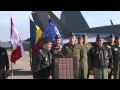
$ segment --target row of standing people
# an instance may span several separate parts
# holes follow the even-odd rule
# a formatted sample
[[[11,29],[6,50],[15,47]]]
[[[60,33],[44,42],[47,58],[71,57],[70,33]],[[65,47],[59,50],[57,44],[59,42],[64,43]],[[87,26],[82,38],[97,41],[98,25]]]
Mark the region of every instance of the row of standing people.
[[[41,45],[42,43],[42,48],[37,51],[33,56],[32,67],[33,78],[41,78],[39,79],[43,78],[43,79],[51,77],[51,73],[49,72],[53,72],[51,71],[51,67],[52,65],[48,62],[47,61],[48,61],[53,62],[51,61],[55,58],[54,57],[62,56],[71,57],[77,57],[77,68],[79,71],[79,78],[83,79],[81,78],[87,79],[88,77],[88,61],[87,56],[88,52],[92,46],[92,45],[87,43],[87,36],[85,34],[82,36],[78,38],[78,45],[76,42],[76,37],[74,33],[71,33],[69,38],[69,42],[62,47],[60,44],[61,41],[60,36],[56,35],[55,40],[55,42],[53,46],[52,47],[52,42],[49,37],[43,38],[44,39],[40,42],[42,42]],[[44,66],[45,66],[45,63],[48,63],[46,67],[49,67],[49,70],[46,70],[46,68],[42,69],[39,67]],[[52,58],[51,59],[49,58],[47,53],[51,53],[49,52],[53,53],[51,55]],[[45,73],[50,73],[46,75],[48,75],[47,77],[43,77],[46,76]],[[48,49],[47,45],[50,45],[50,48]],[[46,62],[45,60],[42,59],[45,58],[47,58]],[[43,58],[41,58],[42,56]],[[41,66],[40,64],[41,62]],[[44,72],[44,76],[43,74]],[[45,62],[42,62],[43,61]]]
[[[71,33],[70,37],[69,38],[69,42],[62,47],[61,45],[60,47],[60,37],[58,36],[55,37],[55,43],[52,47],[52,42],[50,38],[48,37],[44,38],[42,41],[42,48],[37,51],[33,56],[32,67],[33,77],[36,78],[42,78],[44,79],[51,78],[52,68],[52,61],[54,58],[54,56],[58,56],[60,55],[69,57],[77,57],[77,67],[79,74],[79,78],[82,79],[88,79],[90,74],[93,74],[95,79],[108,79],[108,76],[110,80],[113,72],[114,70],[114,78],[117,79],[119,78],[119,60],[120,56],[119,49],[120,39],[119,35],[116,39],[116,44],[114,43],[115,37],[114,33],[110,35],[110,43],[106,45],[104,45],[103,37],[101,35],[97,35],[96,39],[96,43],[93,47],[91,44],[87,43],[87,37],[84,33],[83,35],[78,37],[78,43],[76,43],[76,37],[74,33]],[[52,50],[52,54],[51,52]],[[114,60],[114,64],[113,62]]]
[[[106,44],[104,44],[104,40],[102,36],[101,35],[97,35],[96,40],[96,45],[89,51],[89,55],[88,62],[90,74],[94,74],[94,78],[97,79],[111,79],[113,74],[114,79],[120,79],[120,67],[119,69],[120,63],[118,62],[120,62],[119,58],[120,60],[120,36],[116,36],[113,34],[112,33],[109,37],[109,42]]]

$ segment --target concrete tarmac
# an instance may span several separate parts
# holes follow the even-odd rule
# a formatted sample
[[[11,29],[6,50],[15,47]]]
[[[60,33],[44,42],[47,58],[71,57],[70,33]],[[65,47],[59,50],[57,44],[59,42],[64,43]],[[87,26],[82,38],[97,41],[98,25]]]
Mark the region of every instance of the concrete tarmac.
[[[26,55],[15,62],[17,63],[13,64],[12,63],[13,69],[13,79],[33,79],[31,73],[30,63],[29,52],[26,51],[25,54]],[[11,74],[11,61],[10,64],[10,72],[8,78],[8,79],[12,79]],[[8,51],[9,58],[10,58],[11,54],[11,53],[12,52]],[[9,59],[9,60],[10,60],[11,59]]]

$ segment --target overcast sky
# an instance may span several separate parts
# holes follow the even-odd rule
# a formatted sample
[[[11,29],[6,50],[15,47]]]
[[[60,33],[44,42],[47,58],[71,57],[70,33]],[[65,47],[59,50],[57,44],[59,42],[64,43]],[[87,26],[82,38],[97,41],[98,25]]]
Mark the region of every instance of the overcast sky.
[[[10,15],[13,19],[13,22],[20,35],[22,40],[24,40],[30,37],[30,29],[29,16],[31,15],[31,11],[0,11],[0,40],[4,42],[7,41],[11,40],[10,39]],[[90,27],[95,27],[109,25],[111,24],[110,21],[111,18],[114,24],[120,24],[120,11],[81,11],[85,19]],[[58,17],[59,19],[60,17],[61,11],[53,11]]]

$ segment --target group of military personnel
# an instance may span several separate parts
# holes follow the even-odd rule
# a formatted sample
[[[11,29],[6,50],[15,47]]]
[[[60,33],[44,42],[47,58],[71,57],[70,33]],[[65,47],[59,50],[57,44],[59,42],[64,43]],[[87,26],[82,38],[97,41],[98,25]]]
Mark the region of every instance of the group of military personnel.
[[[54,58],[55,57],[60,57],[58,56],[67,57],[76,57],[77,59],[77,68],[79,76],[79,79],[88,79],[89,77],[89,75],[94,75],[94,79],[111,79],[113,75],[114,79],[120,79],[120,36],[116,36],[113,34],[112,33],[109,37],[109,41],[106,45],[102,36],[103,35],[97,35],[96,39],[96,43],[94,45],[87,42],[87,35],[85,34],[78,36],[78,39],[74,33],[71,33],[69,37],[69,42],[67,43],[62,46],[60,45],[61,39],[61,37],[57,35],[56,34],[55,40],[53,46],[52,44],[52,40],[50,37],[46,37],[41,40],[41,45],[40,49],[35,51],[35,53],[33,53],[32,58],[31,68],[32,74],[34,79],[52,79],[52,66]],[[9,68],[9,62],[7,53],[5,49],[1,47],[0,48],[0,79],[5,79],[5,72],[8,72]],[[6,70],[5,68],[6,66]]]
[[[62,47],[60,44],[61,40],[60,36],[56,35],[54,45],[52,45],[52,41],[49,37],[43,38],[42,43],[42,48],[41,48],[33,55],[32,68],[33,78],[36,79],[38,78],[43,79],[41,78],[45,79],[52,78],[52,62],[55,56],[56,57],[62,56],[69,57],[76,57],[77,59],[77,69],[79,73],[79,79],[88,79],[89,77],[89,75],[94,75],[94,79],[111,79],[113,74],[115,80],[120,78],[120,67],[119,69],[120,63],[119,65],[120,61],[120,36],[116,36],[113,34],[112,33],[109,37],[109,43],[105,44],[102,35],[97,35],[96,39],[96,43],[93,45],[88,43],[87,40],[87,35],[85,34],[78,36],[78,39],[74,33],[71,33],[69,38],[69,42],[65,44]],[[45,74],[46,72],[46,76]]]

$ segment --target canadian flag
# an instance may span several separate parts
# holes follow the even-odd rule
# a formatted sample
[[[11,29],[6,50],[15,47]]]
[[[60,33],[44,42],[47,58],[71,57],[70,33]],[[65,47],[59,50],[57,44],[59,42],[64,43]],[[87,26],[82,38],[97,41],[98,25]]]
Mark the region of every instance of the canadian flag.
[[[24,50],[21,39],[20,40],[20,36],[17,31],[13,23],[12,18],[11,19],[11,32],[10,39],[12,47],[13,47],[13,51],[11,57],[11,62],[13,62],[15,64],[16,61],[23,56],[24,56]]]

